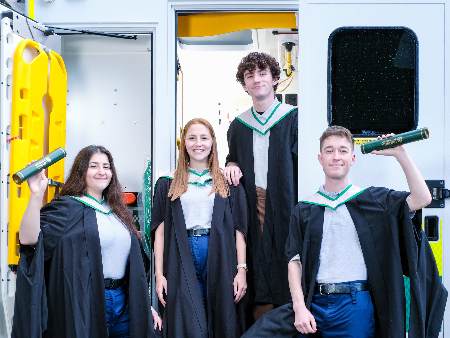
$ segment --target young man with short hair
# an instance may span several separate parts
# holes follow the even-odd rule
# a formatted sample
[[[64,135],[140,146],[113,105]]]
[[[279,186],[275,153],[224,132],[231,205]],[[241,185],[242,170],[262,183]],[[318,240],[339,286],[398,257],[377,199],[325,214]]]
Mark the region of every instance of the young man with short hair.
[[[426,237],[422,230],[410,222],[413,212],[426,206],[431,202],[431,195],[421,174],[402,146],[373,152],[377,155],[392,156],[398,161],[407,180],[410,192],[402,192],[376,187],[362,188],[350,183],[348,174],[355,161],[354,147],[351,132],[344,127],[334,126],[326,129],[320,139],[320,151],[318,158],[325,175],[325,182],[315,194],[299,203],[292,213],[289,236],[286,247],[289,264],[289,284],[293,302],[279,308],[266,315],[249,330],[244,337],[301,337],[308,334],[315,336],[367,338],[372,337],[405,337],[405,295],[403,274],[410,278],[411,292],[409,337],[438,337],[448,294],[440,280],[434,259]]]
[[[274,97],[281,71],[277,61],[271,56],[265,53],[253,52],[243,58],[238,67],[236,78],[253,100],[253,106],[235,119],[231,124],[227,134],[229,149],[227,164],[224,173],[230,184],[238,185],[240,180],[246,191],[249,207],[248,259],[249,263],[249,291],[254,293],[253,301],[257,304],[254,315],[258,317],[263,313],[273,307],[286,303],[290,298],[287,279],[287,263],[284,256],[284,250],[288,229],[290,214],[297,201],[297,108],[280,102]]]

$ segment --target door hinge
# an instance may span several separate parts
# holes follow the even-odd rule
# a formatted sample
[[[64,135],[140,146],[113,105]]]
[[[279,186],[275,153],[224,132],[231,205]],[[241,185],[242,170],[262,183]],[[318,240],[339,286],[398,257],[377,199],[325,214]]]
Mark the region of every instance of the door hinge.
[[[432,198],[432,202],[425,208],[445,208],[445,199],[450,197],[450,190],[445,188],[445,181],[443,180],[427,180],[425,181],[430,191]]]

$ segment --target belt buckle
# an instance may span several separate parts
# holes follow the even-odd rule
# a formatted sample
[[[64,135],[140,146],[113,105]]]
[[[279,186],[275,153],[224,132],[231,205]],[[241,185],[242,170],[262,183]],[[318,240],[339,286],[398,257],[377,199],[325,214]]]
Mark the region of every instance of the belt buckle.
[[[336,288],[335,285],[336,284],[320,284],[319,287],[319,291],[320,295],[329,295],[334,292]],[[325,290],[323,289],[328,288]]]
[[[193,229],[192,232],[192,236],[195,237],[199,237],[201,236],[200,232],[196,229]]]

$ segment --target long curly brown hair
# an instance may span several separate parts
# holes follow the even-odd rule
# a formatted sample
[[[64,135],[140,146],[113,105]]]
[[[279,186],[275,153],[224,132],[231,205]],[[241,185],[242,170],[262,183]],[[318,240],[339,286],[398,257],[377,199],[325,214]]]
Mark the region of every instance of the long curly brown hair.
[[[82,149],[77,155],[72,166],[69,176],[62,188],[60,195],[75,196],[81,196],[87,192],[86,175],[89,165],[90,160],[94,154],[99,153],[105,154],[107,157],[109,162],[112,175],[110,183],[103,192],[103,197],[108,204],[115,215],[126,225],[129,230],[140,238],[140,235],[134,225],[132,214],[127,208],[122,197],[122,188],[117,178],[117,174],[112,155],[105,147],[97,145],[91,145]]]
[[[207,120],[200,118],[196,118],[189,121],[184,127],[181,135],[180,152],[177,165],[172,183],[171,183],[168,195],[171,199],[173,201],[180,197],[183,193],[187,191],[188,185],[188,175],[189,161],[190,159],[185,145],[186,135],[190,127],[195,124],[199,124],[203,125],[208,129],[213,141],[211,151],[208,157],[208,167],[211,173],[212,181],[212,188],[211,193],[216,193],[225,198],[229,195],[229,187],[219,167],[218,158],[216,137],[212,126]]]
[[[244,74],[247,70],[251,72],[258,68],[262,70],[269,68],[273,79],[276,81],[280,79],[281,70],[279,64],[275,58],[265,53],[257,52],[252,52],[243,58],[240,63],[236,75],[236,79],[243,87],[245,84],[244,78]],[[278,81],[274,86],[274,91],[276,91],[278,85]]]

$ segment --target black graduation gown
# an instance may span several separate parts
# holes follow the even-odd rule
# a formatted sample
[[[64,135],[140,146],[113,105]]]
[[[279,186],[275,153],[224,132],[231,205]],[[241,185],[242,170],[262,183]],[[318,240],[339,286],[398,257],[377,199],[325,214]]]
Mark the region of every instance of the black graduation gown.
[[[412,224],[406,198],[409,193],[371,187],[352,200],[348,201],[346,205],[356,227],[367,269],[369,288],[375,309],[376,337],[405,337],[405,295],[403,275],[407,275],[410,279],[411,293],[409,338],[429,338],[438,336],[443,318],[447,296],[447,292],[440,280],[432,252],[424,232]],[[307,307],[310,306],[319,265],[319,257],[322,238],[324,207],[322,206],[299,203],[293,211],[286,251],[288,260],[300,252],[302,267],[302,286]],[[294,314],[290,303],[269,313],[254,325],[244,337],[269,337],[273,338],[298,337],[294,325]]]
[[[56,199],[41,209],[41,231],[36,247],[21,246],[21,255],[18,268],[12,338],[36,338],[40,337],[51,338],[108,338],[107,332],[104,307],[104,288],[101,252],[95,211],[70,197],[66,196]],[[148,293],[148,287],[139,240],[132,234],[129,260],[127,268],[128,284],[128,302],[130,321],[130,338],[151,338],[155,337]]]
[[[230,187],[230,198],[222,198],[219,194],[215,196],[208,250],[207,273],[207,303],[205,308],[197,278],[190,248],[180,198],[172,202],[167,196],[172,179],[164,177],[159,179],[156,183],[152,214],[152,232],[164,221],[164,260],[163,273],[167,280],[167,288],[168,292],[166,306],[163,310],[164,332],[164,337],[177,338],[228,338],[239,337],[241,330],[233,293],[233,281],[236,274],[236,261],[235,229],[246,235],[247,222],[245,193],[241,187]]]
[[[256,206],[256,194],[253,149],[253,130],[236,119],[231,122],[227,135],[229,151],[226,162],[236,162],[243,173],[242,181],[248,200],[249,215],[248,246],[249,276],[253,276],[253,283],[248,286],[254,288],[254,297],[256,303],[269,303],[278,305],[286,303],[290,298],[287,277],[287,266],[284,251],[291,211],[297,203],[297,160],[298,116],[297,109],[293,109],[287,116],[270,129],[268,157],[268,167],[265,212],[265,218],[263,228],[263,239],[260,238]]]

